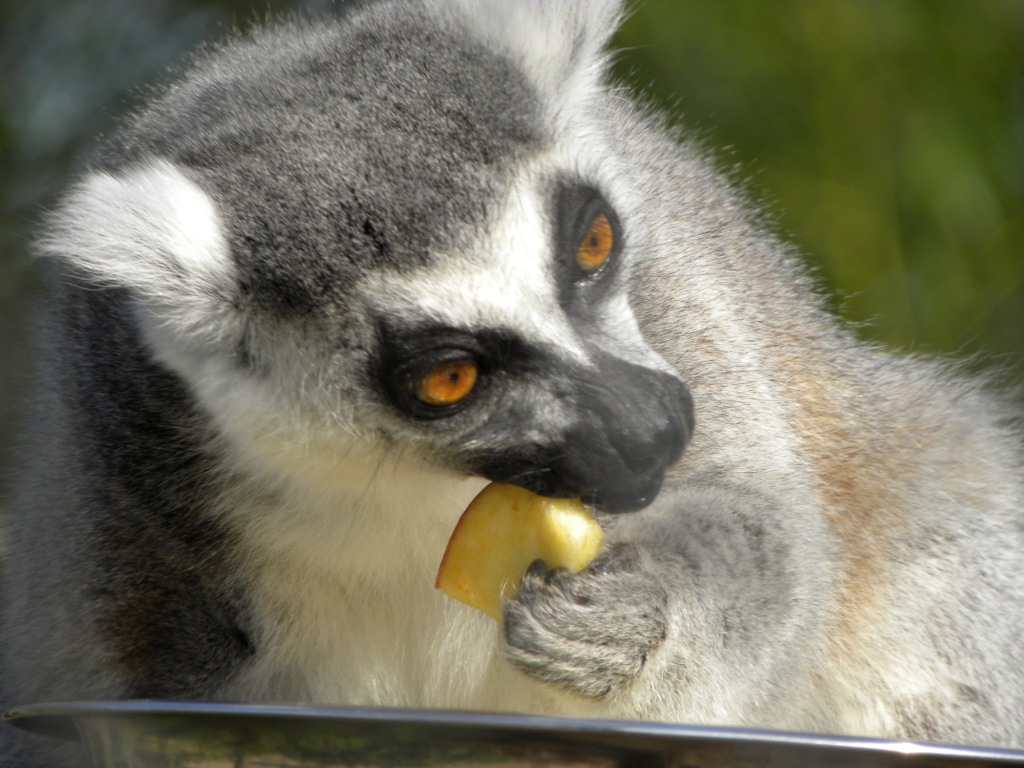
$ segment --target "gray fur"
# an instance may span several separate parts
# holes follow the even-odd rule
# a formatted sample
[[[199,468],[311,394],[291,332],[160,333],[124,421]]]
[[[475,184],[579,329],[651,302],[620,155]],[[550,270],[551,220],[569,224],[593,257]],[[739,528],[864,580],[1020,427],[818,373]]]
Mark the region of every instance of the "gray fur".
[[[209,50],[115,135],[54,216],[39,243],[56,273],[50,320],[39,350],[43,368],[7,559],[3,705],[58,699],[150,697],[490,709],[767,727],[1024,747],[1024,485],[1019,414],[981,383],[935,361],[898,358],[860,344],[831,318],[800,264],[705,158],[605,81],[603,47],[619,4],[578,0],[410,0],[368,4],[335,19],[278,26]],[[605,553],[580,575],[532,569],[499,625],[431,589],[435,568],[460,511],[483,483],[479,476],[595,500],[606,535]],[[411,383],[440,353],[470,354],[481,366],[480,382],[463,404],[432,410],[410,399]],[[620,227],[612,265],[582,276],[571,257],[580,222],[604,205]],[[64,765],[76,759],[4,729],[0,750],[10,765]]]
[[[507,657],[516,667],[544,681],[598,699],[608,697],[638,677],[651,653],[663,643],[667,635],[668,599],[664,588],[652,572],[641,565],[642,554],[634,545],[618,545],[605,552],[580,575],[572,575],[563,570],[549,571],[542,562],[535,563],[526,574],[520,593],[506,604],[504,625]]]
[[[447,248],[468,228],[483,222],[515,159],[537,142],[535,97],[522,74],[474,40],[458,39],[419,10],[394,14],[385,7],[319,24],[298,24],[205,52],[159,101],[132,121],[105,149],[99,167],[117,169],[156,155],[189,169],[191,177],[217,199],[228,226],[233,255],[239,268],[240,300],[278,311],[310,314],[340,298],[362,270],[381,264],[402,268],[425,262],[430,252]],[[345,254],[345,259],[325,258],[325,246]],[[446,84],[442,94],[434,90],[438,81]]]

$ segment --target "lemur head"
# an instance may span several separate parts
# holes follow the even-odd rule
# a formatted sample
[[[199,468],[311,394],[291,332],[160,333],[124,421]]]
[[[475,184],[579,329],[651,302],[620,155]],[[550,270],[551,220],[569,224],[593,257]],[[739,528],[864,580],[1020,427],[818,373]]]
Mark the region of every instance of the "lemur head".
[[[282,471],[335,471],[340,480],[359,457],[392,453],[462,473],[519,484],[544,495],[585,496],[613,512],[640,508],[655,498],[665,469],[679,458],[692,427],[691,398],[679,377],[644,342],[629,304],[630,272],[650,245],[639,198],[613,142],[615,94],[604,83],[603,47],[618,18],[618,2],[418,0],[372,4],[324,24],[285,26],[209,51],[117,136],[60,211],[45,245],[93,282],[126,290],[154,358],[181,376],[225,438]]]

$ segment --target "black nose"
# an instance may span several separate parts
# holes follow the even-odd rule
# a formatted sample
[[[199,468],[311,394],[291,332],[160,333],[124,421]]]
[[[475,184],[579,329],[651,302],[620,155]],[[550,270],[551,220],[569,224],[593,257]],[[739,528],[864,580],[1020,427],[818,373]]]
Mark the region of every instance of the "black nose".
[[[570,421],[544,444],[534,443],[492,456],[477,467],[490,479],[517,484],[541,495],[556,497],[581,497],[591,504],[611,513],[640,510],[650,504],[660,492],[666,469],[680,458],[694,426],[692,398],[686,385],[674,375],[598,353],[596,366],[575,370],[571,394],[562,398],[572,409]]]
[[[605,469],[592,478],[593,491],[585,496],[586,502],[606,511],[623,512],[639,510],[650,504],[657,496],[662,486],[665,470],[680,458],[692,430],[692,411],[690,394],[680,381],[663,383],[661,388],[671,400],[667,403],[645,403],[647,419],[637,420],[636,407],[628,410],[632,428],[622,428],[613,415],[606,413],[607,442],[622,464],[623,472],[615,472],[616,456],[609,455],[597,461]],[[661,421],[656,425],[649,424],[650,420],[660,417]],[[601,453],[600,447],[596,447],[595,453]]]
[[[692,398],[686,385],[675,376],[613,358],[600,360],[598,378],[581,383],[580,411],[577,424],[566,435],[565,452],[555,471],[580,489],[587,501],[607,511],[622,512],[638,510],[650,504],[660,491],[665,470],[680,458],[693,430]]]
[[[551,411],[536,406],[536,400],[509,394],[510,409],[488,424],[488,450],[469,453],[464,468],[495,481],[510,483],[549,497],[581,497],[590,504],[609,512],[630,512],[649,506],[661,489],[666,469],[679,460],[694,430],[693,404],[689,390],[679,377],[664,371],[632,363],[598,350],[591,355],[593,365],[574,367],[562,360],[554,360],[551,392],[557,403],[557,421],[551,421]]]

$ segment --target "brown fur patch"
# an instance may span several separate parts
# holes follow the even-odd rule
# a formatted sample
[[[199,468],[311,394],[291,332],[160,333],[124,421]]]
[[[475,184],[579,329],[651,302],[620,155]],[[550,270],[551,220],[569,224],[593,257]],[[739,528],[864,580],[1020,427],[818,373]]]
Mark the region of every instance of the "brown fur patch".
[[[829,375],[818,359],[785,380],[785,389],[797,407],[793,416],[803,455],[813,469],[827,523],[835,533],[841,569],[838,584],[840,603],[836,640],[847,649],[873,624],[872,616],[891,567],[893,543],[905,527],[899,491],[907,476],[902,464],[914,448],[896,424],[878,425],[878,412],[867,414],[867,408],[875,406],[864,401],[866,394],[845,383],[841,374]]]

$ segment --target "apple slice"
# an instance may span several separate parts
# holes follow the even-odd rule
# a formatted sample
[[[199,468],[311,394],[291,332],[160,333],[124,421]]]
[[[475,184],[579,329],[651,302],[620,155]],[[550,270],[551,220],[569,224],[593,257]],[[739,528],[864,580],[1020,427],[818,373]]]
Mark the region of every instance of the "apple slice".
[[[575,573],[589,565],[600,551],[604,533],[586,506],[577,498],[546,498],[516,486],[493,483],[482,490],[464,511],[450,538],[438,570],[435,585],[448,595],[501,621],[503,600],[516,594],[526,571],[534,561],[540,559],[550,568],[565,568]]]

